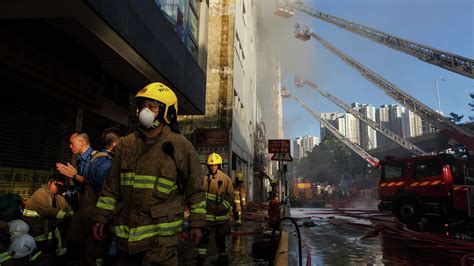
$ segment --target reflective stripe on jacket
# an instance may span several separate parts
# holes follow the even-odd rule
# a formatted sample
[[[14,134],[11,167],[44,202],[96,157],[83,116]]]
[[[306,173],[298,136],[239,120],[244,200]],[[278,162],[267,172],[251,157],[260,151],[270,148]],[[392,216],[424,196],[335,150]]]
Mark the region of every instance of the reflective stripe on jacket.
[[[23,218],[28,224],[30,228],[29,233],[31,235],[38,241],[42,241],[50,239],[49,234],[52,230],[64,217],[67,211],[69,211],[69,207],[63,196],[59,195],[54,196],[45,186],[36,190],[28,200],[23,213]],[[53,199],[56,200],[56,207],[53,207]],[[47,228],[44,228],[46,224]]]
[[[204,186],[206,190],[206,221],[210,224],[221,224],[229,222],[230,218],[229,212],[234,198],[234,190],[231,179],[225,174],[221,170],[217,170],[215,175],[210,174],[204,177]]]
[[[11,259],[11,257],[7,251],[3,252],[0,252],[0,263],[3,263]]]
[[[184,211],[183,206],[184,201],[183,196],[178,190],[176,165],[173,157],[165,153],[162,147],[164,142],[171,142],[174,148],[174,155],[178,167],[187,181],[184,191],[186,202],[190,209],[189,223],[191,227],[203,227],[205,223],[205,193],[202,186],[202,172],[198,156],[193,146],[183,135],[172,132],[169,127],[165,126],[160,136],[152,140],[147,140],[142,132],[135,132],[123,138],[117,147],[115,156],[110,173],[104,185],[96,206],[98,212],[92,217],[93,221],[103,223],[112,223],[113,229],[118,238],[119,247],[131,254],[144,251],[157,246],[166,245],[160,237],[177,235],[182,229]]]

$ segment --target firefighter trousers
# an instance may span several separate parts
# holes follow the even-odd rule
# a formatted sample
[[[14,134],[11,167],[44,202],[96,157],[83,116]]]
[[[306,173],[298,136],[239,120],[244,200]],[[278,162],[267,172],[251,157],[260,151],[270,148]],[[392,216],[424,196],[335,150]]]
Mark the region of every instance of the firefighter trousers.
[[[203,229],[203,235],[200,243],[198,246],[198,260],[205,260],[207,253],[210,241],[211,234],[214,233],[215,237],[218,254],[220,258],[225,257],[227,258],[227,236],[230,234],[231,230],[230,222],[224,224],[208,225],[207,229]]]
[[[175,243],[176,245],[163,246],[157,245],[146,251],[132,255],[126,252],[120,250],[119,253],[118,266],[127,266],[131,265],[138,266],[147,266],[154,265],[173,266],[178,265],[178,253],[177,255],[178,247],[177,245],[178,241],[178,236],[171,236],[165,238],[170,238],[175,237],[175,240],[167,240],[168,243]]]

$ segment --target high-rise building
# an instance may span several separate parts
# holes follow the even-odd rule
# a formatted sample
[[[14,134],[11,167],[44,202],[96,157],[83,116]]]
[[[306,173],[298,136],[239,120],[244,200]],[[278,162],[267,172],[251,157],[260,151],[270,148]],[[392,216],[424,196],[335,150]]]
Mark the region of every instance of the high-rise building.
[[[338,119],[344,115],[344,113],[331,112],[329,113],[320,113],[321,118],[327,121],[331,124],[337,129],[338,129],[340,133],[344,135],[345,130],[344,128],[345,124],[342,120]],[[320,135],[321,139],[324,139],[328,133],[328,130],[322,125],[321,124],[320,131]]]
[[[397,105],[390,105],[389,108],[389,129],[390,129],[395,133],[405,138],[402,125],[403,123],[403,115],[405,111],[405,107]]]
[[[344,134],[346,138],[347,138],[352,142],[357,144],[360,145],[360,126],[359,121],[356,117],[351,114],[347,113],[342,117],[344,120],[344,127],[345,131]]]
[[[425,123],[419,116],[415,114],[411,111],[400,105],[393,104],[391,105],[383,105],[376,110],[376,122],[380,125],[389,129],[400,136],[404,138],[409,138],[419,136],[423,134],[432,132],[433,130],[429,123]],[[385,137],[379,133],[377,133],[377,141],[378,146],[382,146],[390,142],[388,138]]]
[[[388,105],[382,105],[378,109],[369,104],[353,103],[351,105],[352,108],[381,126],[390,130],[394,133],[404,138],[409,138],[419,136],[423,134],[433,132],[433,128],[416,114],[402,106],[394,104]],[[353,142],[360,145],[363,149],[368,150],[373,149],[391,142],[390,140],[349,113],[343,113],[332,112],[328,113],[321,113],[320,116],[334,126],[340,133]],[[322,124],[321,129],[321,139],[327,135],[327,130]]]
[[[267,132],[267,124],[262,121],[266,111],[260,105],[271,103],[261,101],[257,94],[257,7],[252,0],[210,0],[205,2],[209,2],[208,31],[208,49],[213,52],[208,54],[207,60],[206,105],[206,111],[204,116],[183,117],[181,121],[185,134],[192,134],[195,146],[199,154],[201,163],[205,163],[207,156],[214,151],[220,154],[223,159],[223,171],[234,179],[237,173],[242,174],[247,188],[248,200],[262,200],[266,194],[262,189],[264,179],[254,175],[260,175],[262,171],[267,171],[266,157],[261,154],[264,137],[260,135]],[[259,86],[259,88],[267,89],[267,87]]]
[[[423,126],[422,119],[417,115],[410,110],[406,110],[403,116],[403,127],[404,137],[408,138],[413,137],[419,136],[423,134]]]
[[[376,109],[376,122],[381,126],[387,128],[391,127],[390,126],[389,117],[390,119],[389,112],[389,105],[383,105]],[[388,140],[385,136],[377,132],[377,145],[380,146],[387,144]]]
[[[297,137],[293,142],[294,159],[298,160],[302,158],[307,156],[307,153],[312,151],[314,147],[318,145],[319,143],[319,138],[315,136],[308,135],[301,137]]]
[[[321,117],[326,120],[330,123],[343,135],[351,141],[357,144],[360,144],[360,131],[359,120],[351,114],[347,113],[337,113],[334,112],[330,113],[320,113]],[[324,138],[327,134],[327,129],[323,126],[321,126],[321,138]]]
[[[305,136],[303,136],[302,140],[303,152],[303,156],[305,156],[307,152],[309,152],[313,150],[313,148],[319,144],[319,138],[315,136],[307,135]]]
[[[293,154],[293,158],[294,160],[298,160],[302,158],[304,153],[303,152],[302,138],[301,137],[297,137],[294,141],[293,139],[293,148],[292,146]]]
[[[361,121],[360,122],[360,144],[362,148],[366,150],[373,149],[377,147],[377,134],[376,130]],[[369,104],[352,103],[352,108],[356,110],[364,116],[373,121],[376,121],[376,112],[375,107]]]

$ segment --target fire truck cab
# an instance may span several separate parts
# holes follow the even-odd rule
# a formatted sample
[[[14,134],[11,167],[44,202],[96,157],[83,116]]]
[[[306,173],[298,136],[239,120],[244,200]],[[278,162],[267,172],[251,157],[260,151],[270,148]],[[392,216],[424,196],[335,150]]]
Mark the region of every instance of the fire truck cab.
[[[474,205],[474,181],[469,176],[469,165],[466,157],[456,157],[451,154],[440,154],[392,159],[388,158],[380,162],[381,170],[381,177],[378,185],[379,201],[379,210],[390,210],[402,222],[408,224],[418,223],[423,217],[427,219],[439,218],[448,219],[468,219],[474,215],[474,208],[470,205]]]

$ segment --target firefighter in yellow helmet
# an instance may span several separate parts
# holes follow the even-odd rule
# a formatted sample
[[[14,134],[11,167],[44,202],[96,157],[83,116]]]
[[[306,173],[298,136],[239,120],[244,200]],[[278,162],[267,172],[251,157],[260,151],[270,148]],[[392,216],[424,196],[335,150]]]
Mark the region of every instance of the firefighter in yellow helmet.
[[[205,226],[205,193],[203,189],[203,176],[198,156],[192,144],[180,133],[177,121],[178,104],[176,94],[165,85],[159,82],[150,84],[137,93],[135,98],[140,129],[122,138],[117,146],[116,154],[110,173],[105,182],[98,200],[96,212],[91,219],[95,222],[92,233],[96,239],[103,239],[108,227],[116,235],[119,253],[119,265],[178,265],[177,245],[183,224],[184,204],[190,209],[189,223],[194,244],[198,244],[202,236],[201,228]]]
[[[246,199],[246,188],[244,184],[244,178],[243,173],[239,172],[235,175],[236,177],[235,184],[235,191],[234,206],[235,204],[234,213],[234,217],[236,225],[242,225],[242,211],[246,209],[247,204]]]
[[[198,258],[197,265],[202,265],[204,262],[209,242],[209,238],[212,231],[214,232],[216,239],[216,243],[218,251],[218,265],[226,265],[228,261],[226,238],[231,232],[230,216],[230,212],[234,195],[234,190],[231,179],[226,174],[222,172],[222,159],[220,155],[216,153],[212,153],[208,156],[207,165],[210,173],[204,178],[204,185],[207,197],[206,204],[206,213],[207,229],[203,234],[203,238],[201,243],[198,247]]]

